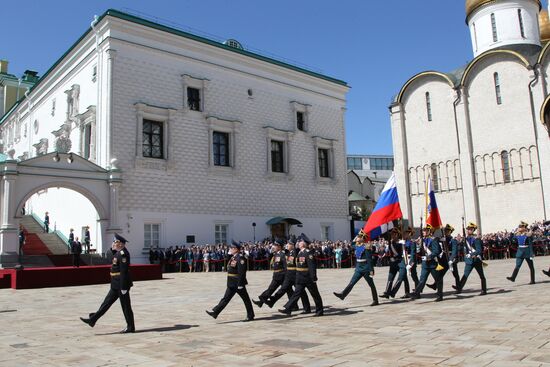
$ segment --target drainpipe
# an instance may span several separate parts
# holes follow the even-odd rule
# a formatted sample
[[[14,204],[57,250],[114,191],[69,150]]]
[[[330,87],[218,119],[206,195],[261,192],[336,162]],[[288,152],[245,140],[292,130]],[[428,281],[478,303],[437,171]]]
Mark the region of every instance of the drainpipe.
[[[98,120],[101,115],[100,103],[101,99],[101,89],[100,87],[101,81],[100,77],[102,68],[101,67],[101,54],[99,48],[100,40],[99,31],[96,27],[99,20],[98,16],[94,14],[94,18],[90,25],[95,35],[96,48],[96,99],[96,129],[95,134],[96,144],[94,144],[95,153],[94,153],[96,164],[99,162],[98,148],[100,144],[98,144],[99,140],[97,137],[101,136],[97,130],[101,129],[102,127]]]
[[[531,107],[532,118],[533,130],[534,131],[536,151],[538,164],[539,178],[541,189],[543,208],[544,219],[546,222],[547,218],[546,205],[545,201],[544,188],[542,177],[542,171],[541,166],[539,146],[538,142],[537,121],[532,88],[535,86],[539,78],[541,64],[536,64],[533,69],[534,73],[534,78],[528,83],[530,101]]]
[[[460,163],[460,157],[461,151],[459,131],[458,124],[457,109],[458,105],[460,102],[462,97],[460,88],[455,88],[455,90],[457,94],[457,98],[453,101],[454,115],[455,128],[457,141],[457,145],[459,161]],[[462,175],[462,169],[461,171],[460,179],[461,183],[461,193],[463,205],[463,215],[461,215],[465,218],[466,217],[465,210],[465,202],[463,182]]]
[[[28,158],[31,158],[32,152],[32,138],[31,140],[33,126],[32,115],[33,107],[32,101],[30,97],[30,89],[26,89],[28,90],[25,93],[25,97],[27,101],[28,105],[29,112],[27,128],[28,153]]]

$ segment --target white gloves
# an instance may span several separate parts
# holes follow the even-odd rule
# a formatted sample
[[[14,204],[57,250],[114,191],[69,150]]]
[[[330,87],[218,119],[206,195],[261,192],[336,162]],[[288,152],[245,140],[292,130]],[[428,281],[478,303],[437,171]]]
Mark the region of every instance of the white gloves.
[[[449,266],[450,268],[453,264],[453,261],[448,261]]]
[[[406,265],[406,268],[408,271],[412,269],[412,266],[410,265]]]
[[[124,295],[129,291],[126,290],[121,290],[122,295]]]
[[[405,245],[406,244],[405,240],[401,240],[400,239],[399,244]]]
[[[236,289],[241,290],[245,288],[242,286],[238,286],[238,288]]]
[[[530,257],[530,260],[533,261],[534,259],[534,257]]]

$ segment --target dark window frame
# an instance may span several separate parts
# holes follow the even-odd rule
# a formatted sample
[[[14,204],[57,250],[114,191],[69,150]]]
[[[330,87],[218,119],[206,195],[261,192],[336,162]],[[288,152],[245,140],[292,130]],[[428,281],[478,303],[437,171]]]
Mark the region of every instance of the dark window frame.
[[[189,109],[190,110],[200,112],[202,111],[201,102],[201,89],[199,88],[188,86],[187,89],[187,105]]]
[[[147,119],[143,119],[143,131],[142,156],[146,158],[159,159],[165,159],[164,148],[164,122]]]
[[[230,133],[218,131],[213,131],[212,136],[213,162],[214,166],[231,167],[230,154]]]
[[[285,173],[284,160],[284,141],[275,140],[271,140],[271,145],[270,149],[271,155],[271,171],[277,173]]]
[[[330,178],[329,156],[330,152],[329,153],[329,149],[319,148],[318,151],[318,158],[319,176],[323,178]]]

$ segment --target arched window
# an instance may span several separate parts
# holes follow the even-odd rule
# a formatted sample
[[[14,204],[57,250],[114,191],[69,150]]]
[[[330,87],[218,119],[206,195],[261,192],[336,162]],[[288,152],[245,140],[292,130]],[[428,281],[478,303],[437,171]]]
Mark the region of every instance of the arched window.
[[[503,182],[505,183],[509,183],[511,175],[510,174],[510,165],[509,156],[507,151],[502,151],[501,154],[501,162],[503,178]]]
[[[497,27],[496,22],[496,18],[494,13],[491,13],[491,21],[493,38],[493,42],[497,42],[498,40]]]
[[[439,191],[439,183],[438,168],[436,164],[434,163],[433,163],[430,168],[432,183],[434,191]]]
[[[522,14],[522,10],[520,9],[518,9],[518,17],[520,29],[521,37],[524,38],[525,38],[525,32],[523,20]]]
[[[432,121],[432,117],[431,100],[430,93],[428,92],[427,91],[425,95],[426,99],[426,103],[427,115],[428,121]]]
[[[500,105],[502,104],[501,87],[500,83],[499,74],[495,72],[494,75],[494,81],[496,98],[497,104]]]

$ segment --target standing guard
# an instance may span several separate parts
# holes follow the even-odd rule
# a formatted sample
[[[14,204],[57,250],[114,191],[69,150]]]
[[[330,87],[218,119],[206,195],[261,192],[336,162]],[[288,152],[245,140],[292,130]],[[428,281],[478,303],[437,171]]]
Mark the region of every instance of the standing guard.
[[[514,269],[511,277],[506,278],[514,283],[517,275],[524,260],[526,260],[530,270],[530,284],[535,284],[535,272],[533,260],[534,256],[532,234],[527,233],[528,224],[522,220],[519,225],[516,234],[512,239],[512,243],[517,246],[516,259],[516,265]]]
[[[410,272],[412,278],[412,270],[414,264],[414,273],[416,277],[415,284],[415,289],[418,283],[418,278],[416,275],[416,259],[413,257],[416,256],[416,243],[410,240],[410,236],[414,235],[414,228],[408,227],[403,234],[403,239],[404,240],[400,241],[402,246],[403,258],[399,265],[399,272],[398,279],[392,288],[390,296],[393,298],[395,297],[402,283],[404,283],[405,294],[402,298],[411,298],[410,287],[408,279],[408,273]],[[412,251],[414,247],[414,256]]]
[[[313,254],[308,250],[308,246],[311,242],[306,235],[302,233],[298,239],[298,243],[300,250],[297,261],[296,286],[294,293],[284,307],[279,312],[290,315],[298,300],[305,291],[308,290],[313,298],[316,308],[315,316],[323,316],[323,303],[316,283],[317,279],[316,270],[316,263]]]
[[[487,286],[483,268],[484,265],[483,260],[483,243],[481,239],[475,236],[475,232],[477,229],[477,224],[470,222],[466,228],[467,234],[464,241],[465,259],[464,258],[465,266],[464,273],[461,279],[458,287],[453,286],[456,290],[458,295],[460,294],[473,268],[475,268],[480,278],[482,291],[481,291],[480,295],[487,295]]]
[[[105,299],[97,312],[89,314],[89,318],[79,318],[85,323],[92,327],[94,327],[99,318],[104,315],[116,300],[120,298],[120,301],[127,326],[121,333],[135,333],[134,315],[132,310],[129,291],[133,284],[129,271],[130,265],[130,254],[125,246],[127,242],[125,238],[115,233],[115,237],[111,250],[114,255],[111,268],[111,288]]]
[[[351,291],[357,282],[362,278],[366,280],[371,290],[373,301],[370,306],[375,306],[379,304],[377,291],[372,276],[374,275],[373,252],[372,254],[373,246],[370,244],[365,243],[365,236],[363,231],[361,231],[354,239],[351,245],[355,248],[356,262],[356,266],[355,271],[348,285],[341,293],[333,292],[334,295],[342,300],[344,300]]]
[[[223,297],[217,305],[210,311],[206,310],[207,314],[216,319],[221,312],[225,308],[236,293],[240,296],[244,303],[247,313],[247,317],[244,321],[253,321],[255,316],[250,298],[246,289],[247,282],[246,275],[247,267],[245,259],[240,253],[241,245],[233,240],[230,250],[231,257],[227,264],[227,288]]]
[[[400,269],[400,265],[403,255],[403,244],[399,240],[401,236],[400,231],[398,227],[393,227],[390,232],[390,239],[389,244],[386,248],[386,252],[390,258],[389,267],[389,271],[385,291],[380,297],[389,299],[392,292],[393,282]]]
[[[443,300],[443,279],[436,269],[438,264],[437,259],[441,251],[441,247],[438,240],[433,237],[433,229],[431,225],[428,224],[422,229],[423,233],[422,243],[420,245],[422,252],[422,271],[419,283],[411,297],[413,300],[420,298],[428,277],[431,274],[435,280],[437,291],[437,297],[435,301],[438,302]]]

